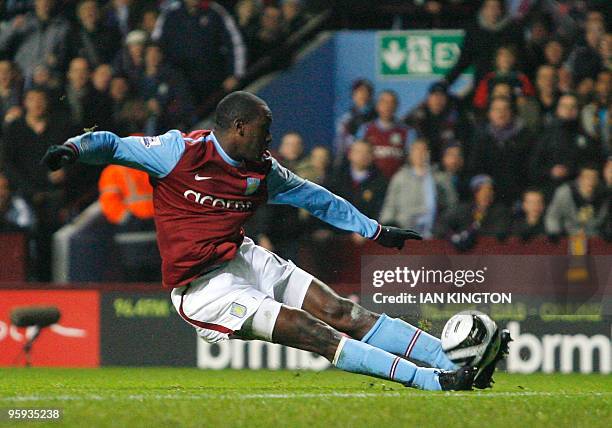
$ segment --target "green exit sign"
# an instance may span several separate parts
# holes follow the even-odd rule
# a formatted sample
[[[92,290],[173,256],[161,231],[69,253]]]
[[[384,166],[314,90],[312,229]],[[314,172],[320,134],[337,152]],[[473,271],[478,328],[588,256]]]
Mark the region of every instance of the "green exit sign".
[[[462,30],[433,30],[429,31],[401,31],[377,32],[377,52],[378,76],[385,78],[400,78],[423,77],[443,76],[454,66],[460,55],[464,34]]]

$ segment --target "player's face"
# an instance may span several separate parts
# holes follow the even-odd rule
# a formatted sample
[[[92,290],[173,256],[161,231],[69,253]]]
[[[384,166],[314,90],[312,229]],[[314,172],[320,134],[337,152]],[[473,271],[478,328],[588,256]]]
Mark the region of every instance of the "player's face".
[[[241,157],[246,160],[256,161],[261,159],[265,151],[269,149],[269,146],[272,139],[270,128],[272,121],[272,114],[270,110],[266,105],[261,105],[261,115],[253,122],[244,124],[243,138],[245,139],[244,149]]]

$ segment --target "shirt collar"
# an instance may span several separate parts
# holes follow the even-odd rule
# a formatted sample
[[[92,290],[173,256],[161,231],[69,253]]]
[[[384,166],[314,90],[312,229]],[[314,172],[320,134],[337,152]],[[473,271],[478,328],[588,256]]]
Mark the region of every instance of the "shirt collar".
[[[216,149],[217,150],[224,161],[232,166],[237,167],[241,165],[241,162],[238,161],[231,158],[224,150],[216,138],[213,132],[211,132],[208,137],[213,143]]]

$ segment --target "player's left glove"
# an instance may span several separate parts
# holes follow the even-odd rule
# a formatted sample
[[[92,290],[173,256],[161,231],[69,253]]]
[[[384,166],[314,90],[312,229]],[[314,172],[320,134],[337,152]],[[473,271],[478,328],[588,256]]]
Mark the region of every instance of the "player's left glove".
[[[75,162],[77,158],[77,153],[75,149],[69,145],[53,145],[47,149],[47,151],[43,157],[40,162],[42,165],[46,165],[50,170],[54,171],[59,170],[62,166],[67,164],[71,164]]]
[[[403,248],[406,240],[423,240],[422,236],[418,233],[409,229],[402,229],[390,226],[384,226],[380,225],[380,230],[374,240],[379,244],[385,247],[392,248],[396,248],[400,250]]]

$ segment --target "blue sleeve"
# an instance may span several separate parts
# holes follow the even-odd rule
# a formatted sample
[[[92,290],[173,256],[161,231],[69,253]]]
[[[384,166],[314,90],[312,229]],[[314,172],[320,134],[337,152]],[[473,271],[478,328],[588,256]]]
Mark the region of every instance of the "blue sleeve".
[[[104,131],[100,132],[90,132],[69,139],[65,144],[71,144],[78,152],[80,162],[92,164],[116,164],[139,169],[157,178],[162,178],[169,174],[181,158],[185,149],[185,143],[180,131],[172,130],[163,135],[152,137],[133,137],[121,138],[113,133]]]
[[[369,218],[356,209],[352,204],[321,186],[299,177],[279,164],[276,160],[272,158],[272,167],[267,177],[267,184],[269,196],[268,201],[273,204],[285,204],[305,209],[318,218],[340,229],[358,233],[365,237],[371,238],[378,232],[378,222]]]

